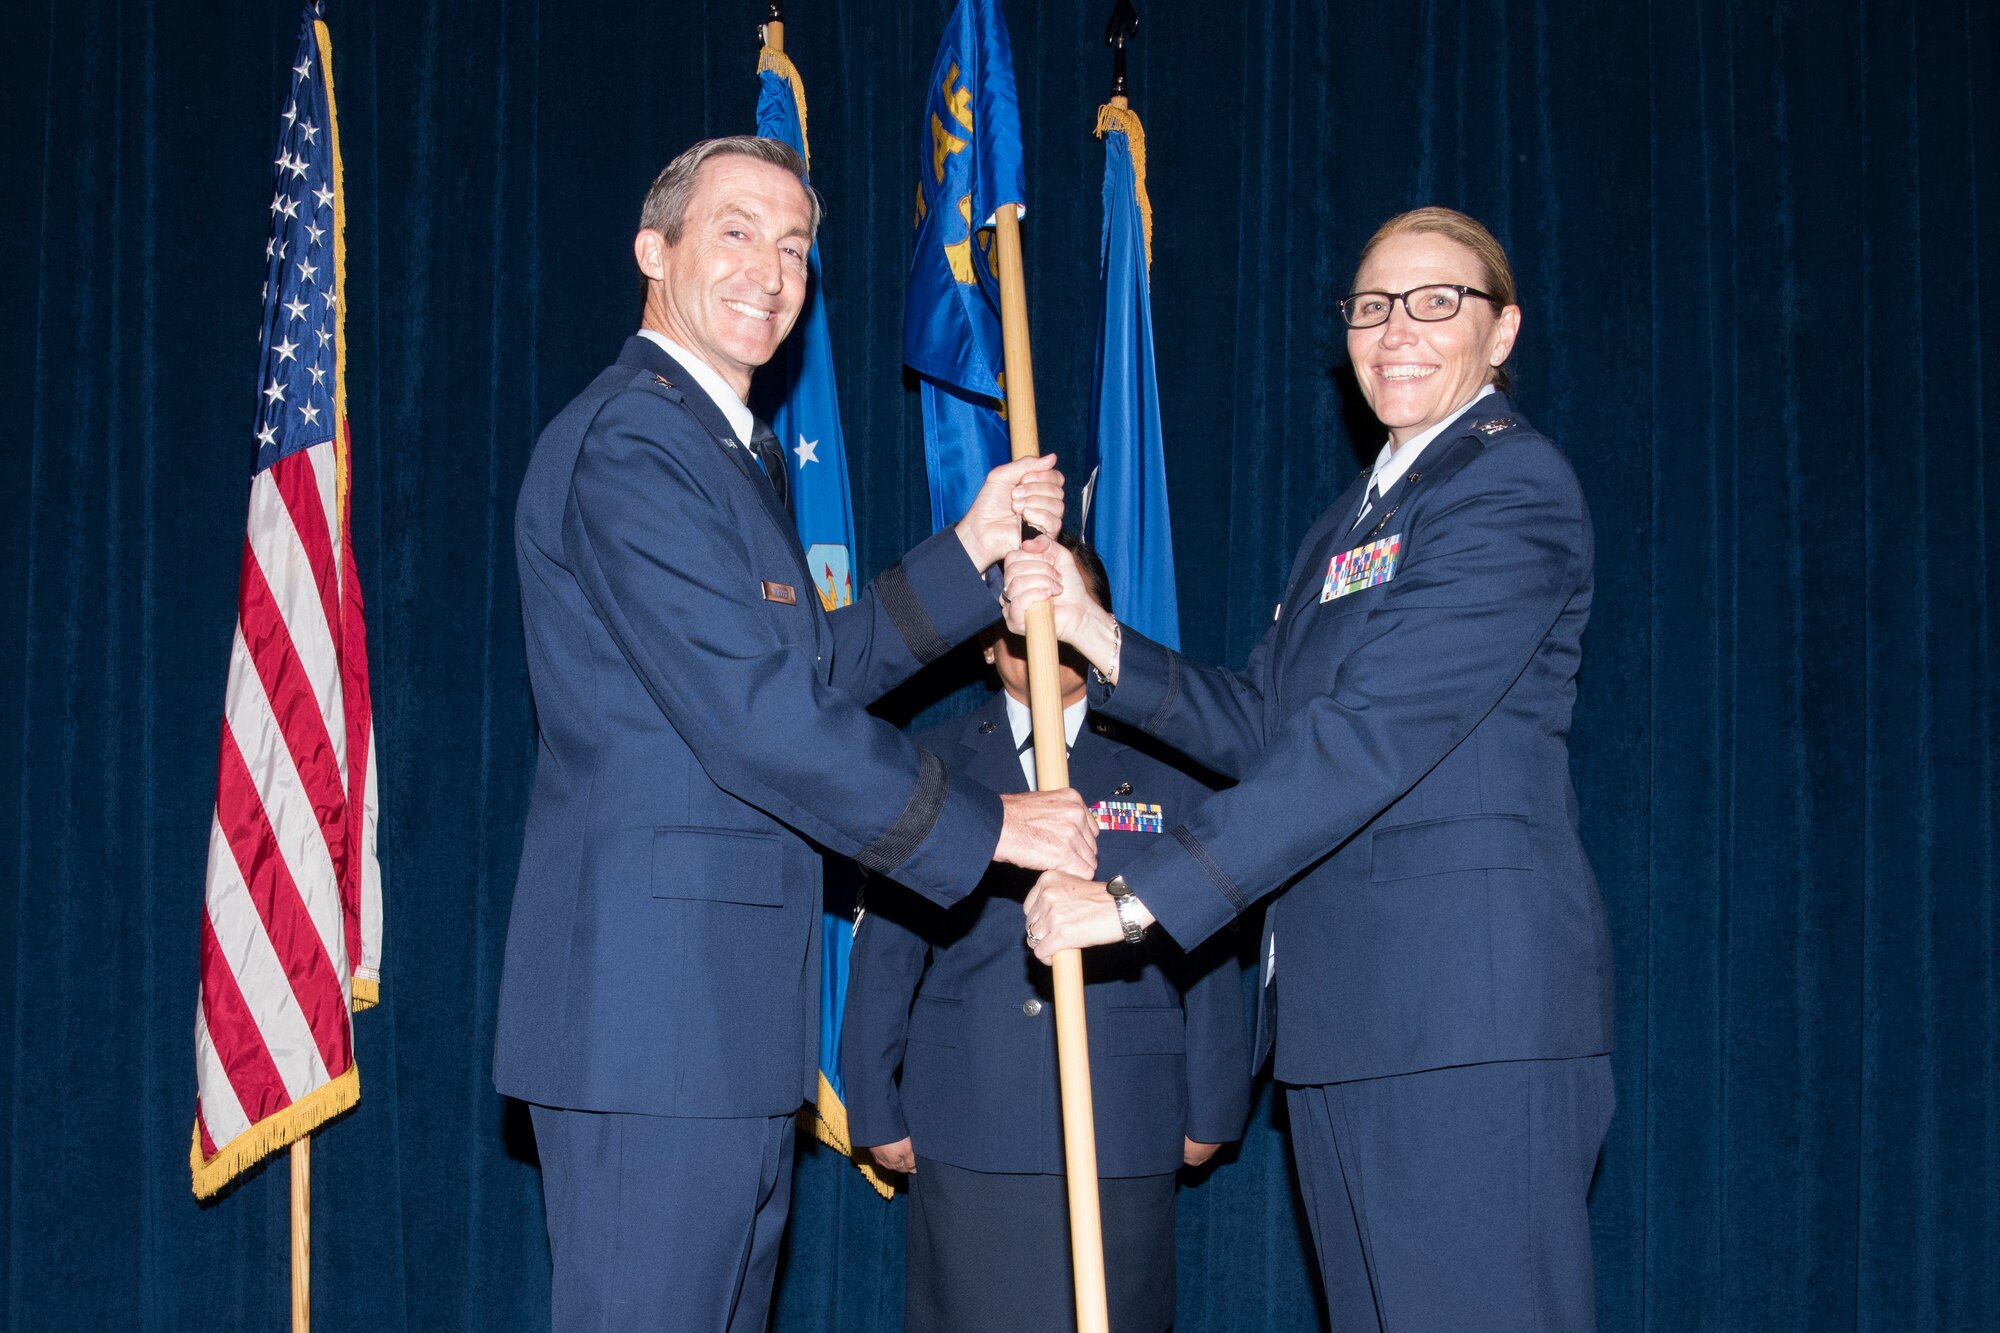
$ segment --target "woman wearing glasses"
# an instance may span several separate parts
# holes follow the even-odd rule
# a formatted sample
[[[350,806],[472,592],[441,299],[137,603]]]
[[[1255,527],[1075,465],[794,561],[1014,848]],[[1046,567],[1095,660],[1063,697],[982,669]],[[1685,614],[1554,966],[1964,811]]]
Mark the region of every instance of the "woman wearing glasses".
[[[1186,949],[1267,898],[1260,1055],[1275,1026],[1276,1078],[1286,1085],[1291,1136],[1335,1328],[1584,1330],[1595,1326],[1586,1195],[1613,1104],[1610,953],[1600,897],[1579,839],[1566,742],[1592,585],[1592,532],[1583,497],[1566,459],[1506,399],[1504,369],[1522,319],[1506,254],[1484,226],[1450,209],[1426,208],[1391,219],[1368,243],[1342,311],[1354,373],[1388,436],[1375,462],[1307,533],[1272,625],[1241,674],[1195,664],[1133,632],[1084,599],[1062,554],[1009,562],[1010,619],[1025,601],[1056,595],[1058,632],[1094,665],[1092,706],[1144,729],[1239,783],[1207,801],[1106,884],[1046,874],[1027,900],[1028,943],[1045,959],[1064,947],[1122,946],[1158,928]]]

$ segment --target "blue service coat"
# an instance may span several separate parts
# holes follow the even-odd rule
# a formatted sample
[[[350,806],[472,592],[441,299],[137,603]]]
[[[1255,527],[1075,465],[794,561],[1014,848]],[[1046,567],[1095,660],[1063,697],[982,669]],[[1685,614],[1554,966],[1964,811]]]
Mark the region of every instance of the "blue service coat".
[[[1260,1011],[1259,1063],[1275,1029],[1277,1078],[1292,1084],[1328,1083],[1486,1061],[1595,1055],[1612,1050],[1610,949],[1601,899],[1581,844],[1567,746],[1584,627],[1592,599],[1592,530],[1582,494],[1566,458],[1500,396],[1488,396],[1444,430],[1356,528],[1367,472],[1319,518],[1300,548],[1274,622],[1241,673],[1197,665],[1127,629],[1115,690],[1094,681],[1092,702],[1239,782],[1193,811],[1124,870],[1135,892],[1179,942],[1191,947],[1265,896],[1276,955],[1275,1013]],[[1327,598],[1333,556],[1399,538],[1397,563],[1390,580]]]
[[[536,770],[501,980],[494,1077],[500,1092],[554,1107],[704,1117],[785,1115],[816,1089],[822,870],[815,842],[947,902],[971,890],[985,873],[1002,826],[998,796],[950,774],[863,706],[996,616],[996,600],[949,529],[883,572],[849,608],[822,611],[792,523],[716,406],[662,349],[639,337],[540,436],[524,480],[515,522],[525,642],[537,718]]]
[[[856,1145],[880,1145],[909,1136],[924,1157],[982,1172],[1060,1174],[1064,1164],[1050,971],[1025,946],[1021,903],[1035,876],[996,864],[976,895],[946,910],[880,878],[869,882],[850,967],[841,1049],[850,1135]],[[1226,935],[1190,957],[1156,931],[1136,948],[1122,945],[1087,953],[1085,999],[1100,1176],[1163,1175],[1182,1165],[1184,1136],[1199,1142],[1230,1142],[1241,1135],[1248,1112],[1250,1074],[1240,970]],[[1070,782],[1089,803],[1112,800],[1159,804],[1170,828],[1211,793],[1197,778],[1140,747],[1103,719],[1087,717],[1070,754]],[[985,708],[919,737],[953,772],[999,792],[1028,790],[1001,696]],[[1099,831],[1099,874],[1113,874],[1162,837],[1160,833]]]

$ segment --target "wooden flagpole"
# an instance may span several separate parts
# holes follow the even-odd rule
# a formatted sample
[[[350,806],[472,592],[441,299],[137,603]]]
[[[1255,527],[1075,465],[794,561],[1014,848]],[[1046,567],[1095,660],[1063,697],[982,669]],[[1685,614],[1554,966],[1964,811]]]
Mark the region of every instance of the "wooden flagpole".
[[[309,1333],[310,1319],[310,1151],[311,1137],[310,1133],[292,1142],[290,1149],[291,1181],[291,1267],[292,1327],[295,1333]]]
[[[1108,1316],[1085,1010],[1081,950],[1060,951],[1052,962],[1074,1283],[1079,1333],[1108,1333]],[[998,273],[1001,287],[1007,410],[1014,459],[1037,456],[1039,450],[1017,204],[1006,204],[996,212]],[[1042,601],[1026,610],[1030,706],[1039,791],[1061,790],[1069,785],[1066,742],[1059,679],[1059,650],[1051,604]]]

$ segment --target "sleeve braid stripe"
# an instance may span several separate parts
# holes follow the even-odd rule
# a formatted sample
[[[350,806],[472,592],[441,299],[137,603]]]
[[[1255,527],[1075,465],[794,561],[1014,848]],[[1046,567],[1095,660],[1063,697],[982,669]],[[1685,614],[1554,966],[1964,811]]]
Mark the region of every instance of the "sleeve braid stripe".
[[[1249,899],[1213,859],[1204,847],[1184,825],[1177,825],[1172,831],[1173,838],[1207,874],[1230,904],[1237,915],[1248,909]]]
[[[1181,659],[1178,653],[1167,653],[1166,658],[1166,679],[1158,706],[1140,729],[1150,732],[1157,732],[1172,714],[1177,704],[1181,686]]]
[[[855,857],[856,862],[869,871],[893,878],[895,872],[931,834],[942,812],[950,780],[948,771],[937,757],[928,751],[919,749],[919,772],[915,787],[904,809],[890,829],[875,842],[862,850]]]
[[[952,645],[942,637],[911,586],[900,560],[882,571],[875,580],[875,590],[890,623],[921,664],[928,665],[946,654]]]

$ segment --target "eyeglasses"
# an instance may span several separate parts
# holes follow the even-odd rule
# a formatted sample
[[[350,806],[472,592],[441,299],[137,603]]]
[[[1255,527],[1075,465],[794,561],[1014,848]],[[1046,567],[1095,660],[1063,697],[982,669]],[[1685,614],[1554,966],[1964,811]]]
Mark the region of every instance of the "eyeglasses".
[[[1450,319],[1459,314],[1464,296],[1476,297],[1500,305],[1498,298],[1472,287],[1456,284],[1433,284],[1394,293],[1369,291],[1353,293],[1338,302],[1341,314],[1348,328],[1360,329],[1378,326],[1387,322],[1399,301],[1411,319],[1422,322],[1438,322]]]

